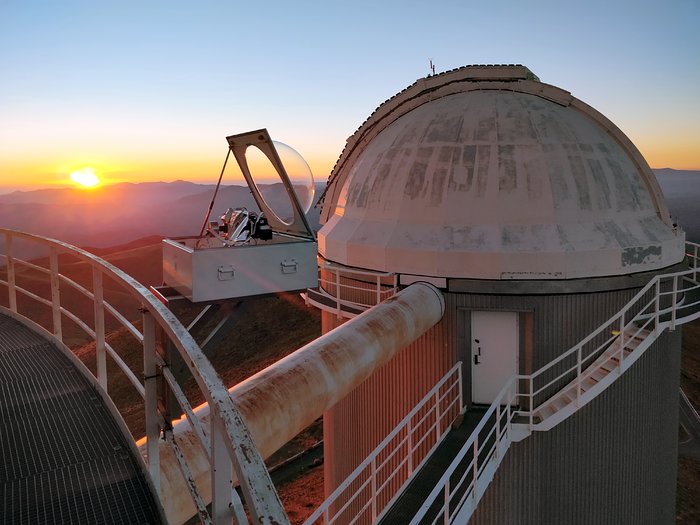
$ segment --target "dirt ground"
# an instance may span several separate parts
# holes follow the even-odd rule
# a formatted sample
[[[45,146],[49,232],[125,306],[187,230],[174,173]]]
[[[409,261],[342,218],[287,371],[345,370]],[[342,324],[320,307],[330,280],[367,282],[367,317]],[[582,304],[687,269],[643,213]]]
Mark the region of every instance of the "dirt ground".
[[[323,467],[320,465],[302,472],[297,478],[290,482],[277,488],[281,499],[292,525],[301,525],[312,512],[324,501],[323,476]]]

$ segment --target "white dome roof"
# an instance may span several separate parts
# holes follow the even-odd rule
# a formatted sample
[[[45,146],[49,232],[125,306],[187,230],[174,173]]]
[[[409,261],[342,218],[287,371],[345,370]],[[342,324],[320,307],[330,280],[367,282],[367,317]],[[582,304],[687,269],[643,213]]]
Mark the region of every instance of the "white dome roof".
[[[468,68],[425,80],[433,86],[416,85],[382,105],[351,139],[332,175],[322,214],[327,222],[319,233],[319,250],[326,259],[350,266],[426,276],[486,279],[561,279],[625,274],[665,267],[682,260],[684,236],[672,228],[661,192],[651,170],[628,139],[604,117],[563,91],[523,77],[522,68],[500,68],[505,76],[496,79],[470,78],[480,71],[493,72],[493,68]]]

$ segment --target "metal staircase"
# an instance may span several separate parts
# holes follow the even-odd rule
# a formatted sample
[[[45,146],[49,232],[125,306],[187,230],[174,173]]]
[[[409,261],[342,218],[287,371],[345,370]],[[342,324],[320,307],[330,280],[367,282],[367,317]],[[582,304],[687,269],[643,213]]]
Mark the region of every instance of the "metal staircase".
[[[678,325],[700,318],[700,245],[687,243],[688,270],[654,277],[626,306],[577,344],[546,365],[531,374],[513,376],[503,387],[492,404],[483,414],[457,453],[450,452],[451,461],[426,498],[424,487],[417,491],[425,499],[409,521],[403,511],[400,519],[411,524],[467,523],[489,485],[511,444],[525,439],[534,432],[550,430],[601,394],[638,360],[665,330],[673,330]],[[369,520],[356,517],[354,523],[377,523],[394,514],[394,509],[387,505],[384,511],[376,514]],[[421,476],[420,469],[416,469],[392,498],[392,505],[402,500],[402,492]],[[451,434],[446,432],[432,449],[440,451],[442,442]],[[327,509],[338,496],[335,492],[321,508]],[[307,523],[316,523],[322,514],[318,511]],[[326,514],[324,523],[332,523],[335,518]],[[352,476],[338,490],[351,486]],[[425,457],[424,464],[431,462],[431,457]],[[379,447],[370,456],[379,454]]]
[[[627,333],[624,339],[618,336],[614,341],[589,367],[584,370],[569,384],[534,411],[533,419],[540,422],[532,426],[534,430],[548,430],[573,413],[586,403],[594,398],[606,388],[643,353],[633,351],[646,341],[654,342],[655,337],[648,339],[653,333],[646,330],[641,330],[636,333]],[[624,366],[619,365],[624,362]]]
[[[511,443],[520,441],[537,431],[548,431],[572,415],[603,392],[645,353],[664,331],[700,318],[700,245],[687,243],[689,270],[656,276],[620,311],[568,351],[530,375],[516,375],[507,383],[484,415],[479,426],[474,430],[412,520],[411,525],[421,523],[467,523],[494,476]]]

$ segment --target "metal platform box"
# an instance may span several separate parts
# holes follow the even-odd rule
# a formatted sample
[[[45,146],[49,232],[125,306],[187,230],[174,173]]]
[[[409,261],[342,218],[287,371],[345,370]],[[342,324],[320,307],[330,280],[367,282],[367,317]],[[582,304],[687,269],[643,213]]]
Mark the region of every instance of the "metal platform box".
[[[227,137],[230,151],[235,157],[261,212],[257,213],[242,209],[229,209],[219,222],[209,222],[211,205],[200,236],[183,239],[163,239],[163,271],[165,283],[193,302],[207,302],[265,294],[303,290],[317,286],[318,272],[316,239],[276,150],[266,130],[257,131]],[[293,221],[284,221],[268,206],[251,175],[246,156],[246,149],[255,145],[268,159],[281,179],[292,206]]]

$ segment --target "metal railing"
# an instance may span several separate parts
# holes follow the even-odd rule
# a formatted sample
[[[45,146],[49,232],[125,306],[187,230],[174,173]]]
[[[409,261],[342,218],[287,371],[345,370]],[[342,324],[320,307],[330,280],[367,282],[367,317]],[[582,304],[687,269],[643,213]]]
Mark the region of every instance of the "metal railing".
[[[318,292],[328,298],[335,305],[332,310],[325,304],[314,304],[327,311],[333,311],[340,317],[344,314],[343,306],[348,306],[362,310],[370,308],[395,295],[398,290],[398,275],[392,272],[380,272],[344,267],[319,259],[319,283]]]
[[[266,467],[226,389],[209,361],[183,325],[148,289],[126,273],[93,254],[57,240],[7,229],[0,229],[0,236],[4,236],[4,253],[0,253],[0,262],[4,260],[4,268],[0,267],[0,284],[6,287],[9,310],[18,314],[18,296],[24,296],[51,309],[50,333],[63,342],[63,318],[70,319],[94,341],[96,346],[96,379],[107,393],[108,355],[125,375],[144,401],[147,457],[146,466],[154,486],[158,490],[161,476],[158,441],[162,438],[172,446],[202,523],[230,524],[234,518],[240,523],[248,523],[241,501],[232,485],[232,472],[237,477],[253,520],[257,523],[259,515],[274,519],[281,523],[289,522],[271,482]],[[212,506],[210,511],[193,478],[171,430],[170,416],[165,413],[165,396],[168,391],[172,393],[195,431],[211,465]],[[207,427],[197,418],[186,396],[170,371],[157,336],[158,329],[170,341],[188,367],[202,395],[211,408]],[[141,344],[143,355],[143,381],[136,375],[106,340],[105,314],[122,325]],[[142,329],[105,299],[103,282],[106,277],[140,305],[137,314],[141,317]],[[89,325],[61,301],[61,292],[68,286],[93,303],[93,326]],[[59,271],[59,256],[66,256],[86,264],[91,270],[92,290]],[[48,249],[48,267],[22,259],[14,254],[19,241]],[[48,277],[49,290],[44,297],[18,284],[25,268]]]
[[[573,392],[565,386],[573,386],[574,402],[580,407],[583,394],[582,384],[608,363],[598,360],[605,352],[616,361],[616,371],[618,375],[630,367],[651,343],[666,329],[674,330],[676,325],[688,322],[700,317],[700,284],[697,279],[700,272],[699,245],[687,242],[687,253],[690,269],[676,273],[657,275],[618,312],[574,346],[530,375],[519,377],[527,383],[527,390],[519,392],[519,396],[526,398],[525,406],[534,408],[527,413],[531,427],[536,424],[535,413],[558,396]]]
[[[306,521],[304,525],[319,523],[330,525],[339,520],[342,524],[372,523],[379,519],[391,506],[441,442],[453,420],[463,410],[462,383],[462,369],[460,361],[439,380],[436,384],[369,455]]]
[[[656,276],[616,314],[572,348],[530,375],[515,375],[507,382],[467,441],[433,489],[411,523],[466,523],[477,505],[516,434],[520,433],[517,440],[522,439],[522,433],[550,429],[534,417],[542,408],[564,392],[572,392],[573,396],[568,401],[567,417],[599,394],[641,356],[665,329],[673,330],[678,325],[700,318],[700,245],[687,242],[686,246],[689,270]],[[613,369],[605,371],[610,381],[601,382],[602,387],[590,395],[584,395],[582,384],[600,368],[598,360],[607,351],[612,351],[615,363]],[[563,421],[565,417],[558,417],[557,423]]]
[[[435,486],[409,525],[416,525],[420,523],[450,523],[458,512],[473,511],[512,442],[514,431],[512,423],[518,412],[515,407],[517,403],[517,382],[514,376],[502,389],[479,423]]]

